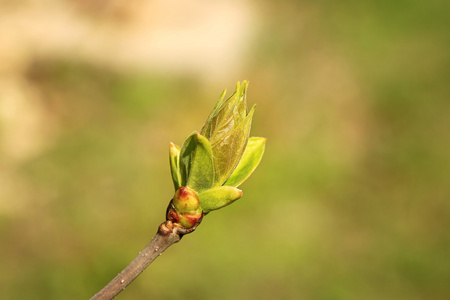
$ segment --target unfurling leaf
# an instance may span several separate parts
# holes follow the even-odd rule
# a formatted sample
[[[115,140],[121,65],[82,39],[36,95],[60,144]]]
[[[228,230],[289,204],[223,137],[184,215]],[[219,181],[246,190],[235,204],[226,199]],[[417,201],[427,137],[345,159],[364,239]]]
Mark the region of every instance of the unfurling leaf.
[[[247,112],[246,93],[248,82],[245,80],[241,86],[238,81],[235,92],[227,100],[223,100],[226,92],[226,90],[222,93],[218,102],[202,128],[201,133],[203,135],[211,142],[211,144],[215,143],[221,139],[240,124],[246,116]]]
[[[225,185],[233,186],[237,187],[247,179],[257,167],[261,160],[264,152],[265,146],[266,138],[255,137],[251,137],[248,141],[247,145],[239,163],[236,168],[224,184]]]
[[[214,186],[219,186],[224,183],[236,167],[244,152],[249,136],[251,124],[255,106],[254,106],[242,122],[234,129],[221,139],[211,143],[211,145],[215,161],[216,170],[217,176],[214,183]]]
[[[238,199],[242,196],[242,191],[234,187],[230,186],[221,186],[203,192],[198,195],[200,203],[200,206],[205,214],[213,210],[221,208],[230,204]]]
[[[184,186],[186,185],[198,192],[201,192],[212,187],[214,180],[215,170],[212,154],[211,146],[208,140],[197,132],[193,132],[187,139],[182,146],[180,153],[180,163],[181,185]]]
[[[255,105],[248,113],[246,97],[248,82],[244,81],[242,85],[238,82],[235,91],[229,98],[225,98],[226,90],[221,94],[220,98],[199,133],[195,132],[188,137],[180,149],[171,143],[170,160],[173,180],[176,191],[167,211],[167,220],[177,223],[187,229],[194,230],[202,220],[203,216],[211,211],[219,209],[232,203],[242,196],[242,191],[236,188],[251,175],[258,165],[264,152],[266,138],[249,138],[252,120],[255,109]]]
[[[180,188],[182,180],[181,181],[181,176],[179,166],[180,148],[176,145],[170,142],[169,151],[170,165],[172,178],[174,185],[176,191]]]

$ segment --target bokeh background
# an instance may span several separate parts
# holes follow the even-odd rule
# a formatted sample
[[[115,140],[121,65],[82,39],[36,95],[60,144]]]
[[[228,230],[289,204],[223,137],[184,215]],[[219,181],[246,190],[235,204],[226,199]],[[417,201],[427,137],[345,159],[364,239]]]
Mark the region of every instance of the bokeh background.
[[[173,193],[168,164],[168,142],[180,144],[194,129],[198,131],[224,88],[231,92],[238,80],[249,79],[248,105],[258,104],[251,135],[268,137],[266,153],[256,173],[243,185],[244,197],[233,205],[207,216],[196,232],[170,248],[117,299],[450,299],[450,6],[444,0],[310,1],[218,0],[174,1],[0,0],[0,299],[88,299],[127,265],[149,241],[164,218],[165,209]]]

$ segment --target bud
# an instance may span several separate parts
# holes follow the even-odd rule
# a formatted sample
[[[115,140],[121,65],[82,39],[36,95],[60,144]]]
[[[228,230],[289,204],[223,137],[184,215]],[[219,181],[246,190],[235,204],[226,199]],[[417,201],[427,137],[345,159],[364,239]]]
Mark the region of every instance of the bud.
[[[237,188],[250,176],[259,164],[264,152],[266,139],[259,137],[250,137],[251,124],[255,108],[254,105],[248,112],[246,97],[248,82],[244,81],[242,85],[238,83],[235,91],[229,98],[225,98],[226,90],[222,93],[219,100],[201,129],[200,133],[195,131],[187,138],[180,148],[171,142],[169,150],[171,173],[176,192],[167,210],[167,220],[181,225],[186,229],[193,230],[200,224],[202,217],[211,211],[216,210],[228,205],[242,197],[242,191]]]
[[[199,201],[197,193],[192,189],[188,187],[180,187],[176,192],[174,197],[173,200],[173,204],[176,210],[181,213],[195,212],[199,207]]]
[[[167,210],[167,214],[166,219],[171,222],[179,224],[185,228],[188,229],[200,224],[201,220],[202,220],[203,214],[201,210],[190,212],[183,213],[178,211],[175,207],[173,203],[174,201],[172,200]]]

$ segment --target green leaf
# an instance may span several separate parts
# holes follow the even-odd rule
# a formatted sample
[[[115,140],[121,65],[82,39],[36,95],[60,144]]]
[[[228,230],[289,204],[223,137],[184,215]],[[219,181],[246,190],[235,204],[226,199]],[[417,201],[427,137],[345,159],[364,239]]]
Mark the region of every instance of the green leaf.
[[[183,145],[180,152],[180,170],[183,187],[186,185],[198,192],[211,188],[214,181],[214,165],[211,146],[208,140],[197,132],[193,132],[186,140]]]
[[[252,173],[256,168],[260,162],[262,158],[265,148],[266,138],[255,137],[251,137],[248,141],[246,148],[239,163],[236,168],[224,184],[225,185],[234,186],[236,187],[243,183]]]
[[[176,191],[180,188],[182,180],[181,179],[181,175],[179,167],[180,149],[181,148],[176,145],[170,142],[169,150],[169,154],[170,164],[172,178],[174,185]]]
[[[225,88],[224,90],[220,96],[218,102],[217,101],[216,105],[208,119],[209,120],[211,120],[214,116],[218,115],[217,114],[223,106],[224,102],[228,100],[224,100],[226,95],[227,90]]]
[[[216,210],[228,205],[240,198],[242,195],[242,191],[234,187],[230,186],[220,186],[203,192],[199,194],[200,205],[204,213],[207,213],[213,210]]]
[[[209,139],[211,136],[216,125],[217,121],[216,115],[217,115],[222,107],[224,102],[229,100],[224,100],[224,98],[226,94],[226,88],[222,93],[219,99],[210,115],[203,126],[200,133]]]
[[[247,114],[247,107],[246,94],[248,86],[248,81],[244,81],[241,86],[239,91],[235,105],[233,108],[233,113],[236,121],[235,126],[235,127],[242,122],[245,118]]]
[[[248,82],[244,81],[242,85],[238,82],[234,93],[227,100],[223,101],[224,93],[222,94],[220,99],[201,131],[201,134],[205,136],[212,143],[213,143],[221,139],[240,124],[245,118],[247,113],[246,108],[246,93]]]
[[[254,106],[244,120],[233,130],[219,140],[211,143],[212,150],[214,155],[216,171],[217,175],[213,186],[219,186],[223,184],[231,174],[237,165],[243,154],[250,133],[251,123],[255,107]]]

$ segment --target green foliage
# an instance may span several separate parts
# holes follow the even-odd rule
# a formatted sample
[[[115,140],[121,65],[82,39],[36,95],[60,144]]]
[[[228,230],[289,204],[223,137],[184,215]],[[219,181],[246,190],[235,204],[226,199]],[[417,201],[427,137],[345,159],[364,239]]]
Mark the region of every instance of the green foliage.
[[[214,181],[214,167],[211,147],[207,139],[196,132],[193,132],[186,140],[183,145],[180,152],[180,172],[182,185],[186,185],[198,192],[211,188]]]
[[[254,106],[247,117],[235,128],[225,136],[219,140],[214,141],[212,144],[213,153],[215,158],[215,163],[217,170],[218,178],[215,182],[215,186],[221,185],[231,174],[240,160],[242,156],[249,137],[251,123],[254,111]]]
[[[207,213],[213,210],[216,210],[228,205],[240,198],[243,192],[235,187],[229,186],[222,186],[211,189],[199,194],[199,201],[204,213]]]
[[[249,137],[254,108],[247,114],[246,92],[249,83],[245,80],[241,86],[238,82],[235,92],[226,100],[224,100],[225,91],[223,92],[212,113],[211,113],[201,131],[201,133],[210,141],[214,157],[217,176],[214,182],[214,186],[219,186],[223,184],[237,165],[242,155]]]
[[[175,190],[177,190],[181,187],[182,183],[182,180],[179,166],[180,158],[180,147],[172,143],[170,143],[169,150],[169,159],[172,178],[174,184]]]
[[[266,138],[253,137],[249,139],[247,145],[240,161],[236,168],[224,184],[225,185],[235,186],[236,187],[243,183],[253,172],[261,161],[264,152],[265,146]]]
[[[171,172],[177,194],[181,187],[186,185],[199,194],[201,207],[205,213],[224,207],[241,197],[242,192],[235,188],[248,178],[258,165],[264,152],[265,138],[249,138],[251,123],[255,107],[254,105],[247,115],[246,91],[249,83],[245,80],[241,86],[238,81],[236,89],[232,96],[225,100],[225,90],[221,95],[212,112],[205,123],[200,133],[194,132],[188,137],[180,150],[171,142],[169,151]]]

